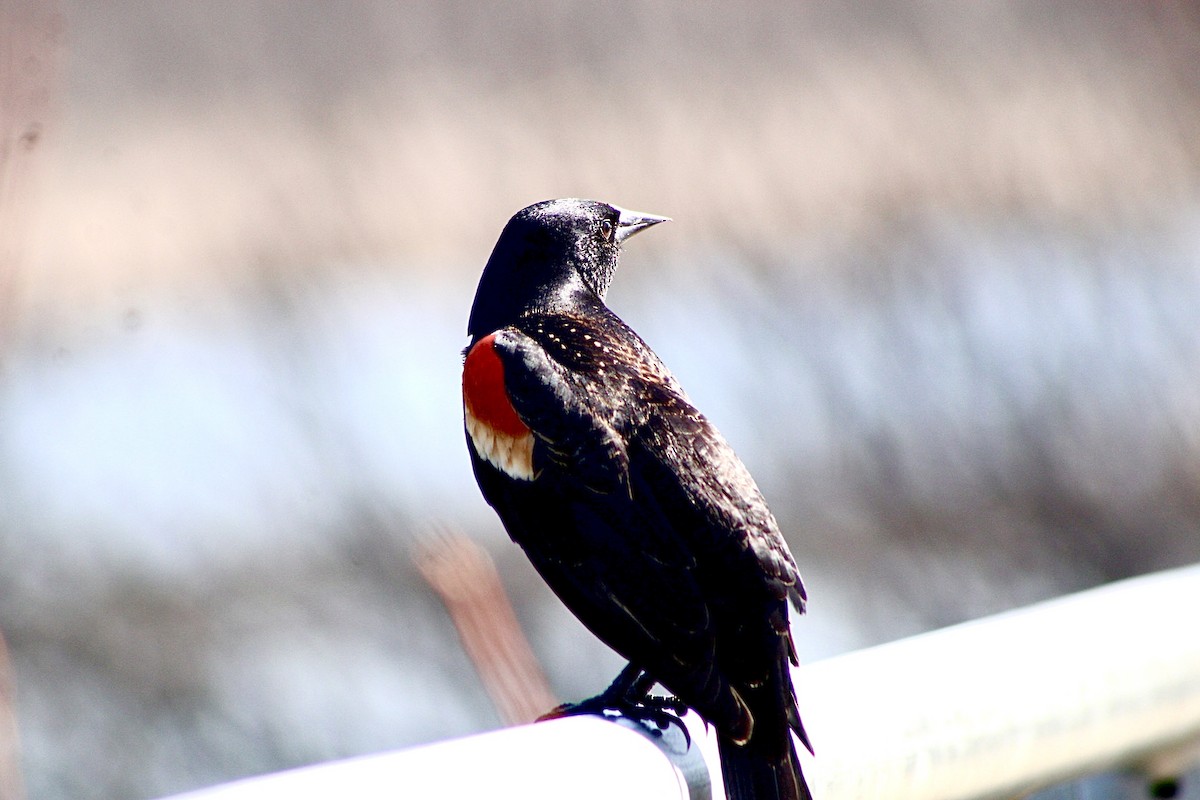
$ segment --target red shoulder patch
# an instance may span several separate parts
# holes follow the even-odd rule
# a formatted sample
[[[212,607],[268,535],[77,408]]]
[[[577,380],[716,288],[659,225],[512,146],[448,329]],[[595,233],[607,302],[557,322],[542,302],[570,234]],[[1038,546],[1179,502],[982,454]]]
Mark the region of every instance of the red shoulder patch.
[[[503,363],[495,350],[493,334],[480,340],[469,351],[464,362],[463,379],[464,423],[471,442],[479,456],[513,478],[520,480],[532,480],[536,478],[533,468],[534,435],[517,414],[505,388]]]
[[[520,437],[530,433],[529,428],[519,418],[505,389],[503,364],[494,348],[494,334],[490,334],[477,342],[466,355],[463,372],[463,396],[465,408],[469,414],[495,431],[508,436]]]

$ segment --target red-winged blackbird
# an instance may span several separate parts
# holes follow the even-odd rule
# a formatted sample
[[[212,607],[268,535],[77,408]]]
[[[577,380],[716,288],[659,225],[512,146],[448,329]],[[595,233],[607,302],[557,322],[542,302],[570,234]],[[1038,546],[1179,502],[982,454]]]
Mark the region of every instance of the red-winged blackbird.
[[[636,704],[656,681],[716,728],[727,794],[733,800],[811,798],[797,759],[792,732],[811,750],[798,713],[789,667],[797,662],[788,622],[789,596],[802,613],[806,596],[794,561],[754,480],[715,427],[693,406],[675,378],[641,338],[604,305],[623,239],[667,219],[588,200],[568,199],[535,203],[514,215],[501,234],[482,274],[470,315],[463,376],[465,426],[474,472],[483,495],[551,588],[593,633],[631,662],[601,701]]]

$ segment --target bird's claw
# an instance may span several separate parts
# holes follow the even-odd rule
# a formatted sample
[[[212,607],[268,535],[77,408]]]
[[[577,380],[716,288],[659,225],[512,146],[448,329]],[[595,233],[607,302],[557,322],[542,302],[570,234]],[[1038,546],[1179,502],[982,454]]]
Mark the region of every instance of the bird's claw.
[[[575,703],[564,703],[557,706],[537,718],[535,722],[541,722],[578,715],[602,715],[607,710],[618,710],[603,694]]]
[[[632,713],[626,712],[626,715],[643,722],[653,722],[659,730],[654,732],[659,735],[672,724],[676,725],[682,733],[689,748],[691,744],[690,734],[682,718],[689,708],[679,698],[671,696],[646,696],[642,702],[632,707]]]
[[[676,697],[647,695],[639,701],[633,701],[624,696],[612,696],[606,693],[575,703],[564,703],[537,718],[538,722],[580,715],[596,715],[603,716],[610,712],[643,724],[653,724],[658,729],[652,732],[658,736],[673,723],[681,730],[689,747],[691,743],[690,734],[682,719],[688,707]]]

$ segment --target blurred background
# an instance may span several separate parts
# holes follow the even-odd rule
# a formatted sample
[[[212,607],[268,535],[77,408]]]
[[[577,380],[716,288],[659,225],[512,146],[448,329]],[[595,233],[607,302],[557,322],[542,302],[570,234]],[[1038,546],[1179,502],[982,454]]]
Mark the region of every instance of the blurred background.
[[[490,553],[556,696],[574,699],[599,691],[621,666],[544,588],[475,490],[461,432],[460,352],[476,280],[500,228],[519,207],[554,196],[591,196],[676,219],[628,246],[609,303],[657,349],[756,474],[804,571],[812,603],[795,632],[805,661],[1200,558],[1200,5],[1188,2],[793,3],[529,2],[509,5],[316,2],[0,1],[0,628],[7,643],[24,791],[33,798],[144,798],[272,770],[491,729],[502,724],[413,554],[434,525],[455,526]],[[1057,790],[1062,797],[1138,797],[1136,783],[1113,776]],[[1180,608],[1159,620],[1113,620],[1187,632]]]

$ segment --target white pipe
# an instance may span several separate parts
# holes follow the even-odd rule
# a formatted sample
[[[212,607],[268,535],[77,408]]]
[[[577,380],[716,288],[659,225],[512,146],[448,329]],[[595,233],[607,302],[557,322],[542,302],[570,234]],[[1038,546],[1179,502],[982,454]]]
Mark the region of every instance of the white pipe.
[[[797,674],[801,710],[819,756],[806,762],[818,800],[885,797],[889,800],[969,800],[1010,797],[1072,777],[1115,767],[1148,764],[1154,754],[1180,750],[1184,743],[1200,741],[1200,573],[1199,565],[1134,579],[815,663]]]
[[[1195,755],[1200,736],[1200,573],[1199,565],[1126,581],[1006,613],[825,660],[803,668],[796,675],[802,713],[818,754],[803,764],[816,800],[981,800],[1013,797],[1075,776],[1122,766],[1180,769]],[[678,739],[657,740],[596,718],[579,717],[489,733],[404,751],[307,768],[178,796],[175,800],[263,800],[508,797],[660,800],[703,796],[708,790],[701,754],[707,756],[720,797],[714,742],[700,725],[690,727],[700,746],[683,755]]]
[[[509,728],[406,750],[296,769],[175,796],[172,800],[417,800],[441,798],[521,798],[525,800],[615,800],[709,800],[708,775],[698,748],[689,748],[676,727],[668,728],[665,737],[649,736],[637,730],[637,724],[624,719],[617,724],[592,716],[577,716],[544,723]]]

